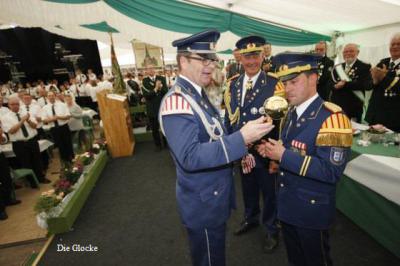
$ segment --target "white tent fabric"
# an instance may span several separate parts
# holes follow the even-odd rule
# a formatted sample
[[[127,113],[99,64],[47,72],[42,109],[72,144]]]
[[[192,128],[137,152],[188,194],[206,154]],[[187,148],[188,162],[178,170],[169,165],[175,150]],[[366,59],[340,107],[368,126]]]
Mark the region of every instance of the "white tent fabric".
[[[319,1],[307,0],[196,0],[184,2],[196,3],[223,9],[268,21],[327,35],[332,35],[335,31],[344,32],[344,36],[337,41],[338,45],[350,42],[360,43],[361,49],[360,58],[368,62],[375,63],[381,58],[388,55],[388,44],[393,33],[400,32],[399,16],[400,12],[400,5],[386,3],[399,0],[371,0],[355,1],[339,0],[333,1],[323,0]],[[107,33],[97,31],[79,26],[83,24],[92,24],[105,21],[111,26],[117,29],[119,33],[113,35],[115,45],[127,51],[131,49],[130,41],[134,39],[162,47],[167,58],[174,58],[174,49],[170,46],[173,40],[186,36],[187,34],[169,31],[151,26],[132,19],[118,12],[102,1],[86,4],[63,4],[38,0],[0,0],[0,24],[14,24],[26,27],[41,27],[53,33],[72,38],[97,40],[109,45],[110,41]],[[225,32],[221,36],[217,49],[222,50],[233,48],[239,37],[230,32]],[[313,46],[304,46],[302,47],[274,47],[272,52],[276,53],[287,50],[296,51],[310,51]]]

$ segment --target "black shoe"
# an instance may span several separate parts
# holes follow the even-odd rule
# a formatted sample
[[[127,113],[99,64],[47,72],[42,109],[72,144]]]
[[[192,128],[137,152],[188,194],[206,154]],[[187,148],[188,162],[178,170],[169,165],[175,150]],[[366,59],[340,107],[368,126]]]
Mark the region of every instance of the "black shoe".
[[[279,234],[277,233],[275,234],[267,234],[264,240],[263,247],[264,254],[265,253],[271,253],[278,247],[279,243]]]
[[[1,211],[3,212],[0,212],[0,220],[6,220],[8,217],[7,213],[5,211]]]
[[[50,182],[52,181],[46,178],[42,179],[44,180],[39,181],[39,183],[46,184],[52,183]]]
[[[257,223],[248,223],[247,221],[243,221],[245,222],[242,222],[240,228],[233,233],[237,236],[238,236],[247,232],[254,228],[258,227],[260,225]]]
[[[5,202],[6,207],[7,206],[10,206],[17,205],[21,203],[21,200],[12,200]]]

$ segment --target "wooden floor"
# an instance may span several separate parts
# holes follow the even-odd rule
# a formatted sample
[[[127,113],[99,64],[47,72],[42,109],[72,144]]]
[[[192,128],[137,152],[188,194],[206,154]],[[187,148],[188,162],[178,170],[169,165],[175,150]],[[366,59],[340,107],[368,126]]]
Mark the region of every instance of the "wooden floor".
[[[37,199],[42,192],[52,189],[51,183],[49,184],[40,184],[39,189],[33,189],[28,186],[24,186],[23,188],[16,190],[17,199],[22,200],[21,204],[7,207],[6,211],[9,217],[8,219],[0,222],[0,247],[12,245],[22,242],[44,238],[46,237],[47,231],[39,227],[36,222],[36,216],[33,208]],[[60,165],[58,157],[58,151],[53,151],[54,157],[50,159],[49,169],[47,170],[46,177],[52,181],[58,180]]]

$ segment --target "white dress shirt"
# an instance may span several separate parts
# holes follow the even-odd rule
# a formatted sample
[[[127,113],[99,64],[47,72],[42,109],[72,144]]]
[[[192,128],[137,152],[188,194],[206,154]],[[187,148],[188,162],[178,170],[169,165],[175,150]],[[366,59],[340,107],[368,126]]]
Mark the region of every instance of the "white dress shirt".
[[[201,96],[202,94],[201,92],[202,90],[201,86],[198,85],[190,80],[186,77],[182,75],[180,75],[180,79],[181,78],[189,82],[196,90]]]
[[[66,116],[70,115],[69,109],[68,108],[66,104],[59,101],[56,101],[54,104],[55,115],[60,116]],[[54,116],[52,109],[53,104],[49,103],[43,107],[42,110],[42,120],[48,119]],[[66,124],[70,121],[68,120],[56,120],[58,121],[58,125],[61,126]],[[52,122],[48,123],[49,128],[51,128],[55,126],[55,122]]]
[[[9,133],[9,130],[13,127],[20,122],[17,117],[16,113],[11,111],[1,118],[1,122],[4,132],[8,133],[11,142],[20,141],[25,141],[30,139],[36,136],[37,134],[37,130],[29,125],[27,121],[24,122],[25,128],[27,129],[28,135],[26,138],[23,134],[22,128],[21,128],[13,134]],[[26,111],[20,109],[18,113],[21,119],[27,114]],[[37,123],[37,122],[33,116],[28,119],[35,123]]]
[[[35,118],[36,120],[37,121],[37,118],[41,118],[42,113],[41,115],[42,110],[41,106],[37,103],[35,104],[32,102],[29,106],[29,112],[30,116]],[[26,112],[28,112],[28,109],[27,105],[24,104],[20,106],[20,109]],[[37,127],[35,128],[41,128],[42,126],[42,122],[37,122],[37,123]]]
[[[317,92],[316,94],[307,100],[296,107],[297,119],[297,121],[309,106],[318,96]]]
[[[248,77],[247,74],[245,74],[242,86],[242,90],[241,105],[242,107],[244,104],[245,98],[247,90],[246,87],[248,80],[252,80],[252,86],[254,87],[255,84],[261,72],[261,69],[256,75],[251,78]]]

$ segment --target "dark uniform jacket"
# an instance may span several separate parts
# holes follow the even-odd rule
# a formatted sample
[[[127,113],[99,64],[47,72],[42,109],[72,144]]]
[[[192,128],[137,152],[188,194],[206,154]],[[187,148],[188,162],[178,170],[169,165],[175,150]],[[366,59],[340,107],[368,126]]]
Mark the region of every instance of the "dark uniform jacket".
[[[369,122],[369,124],[382,124],[388,128],[397,132],[400,132],[400,64],[397,64],[394,68],[390,70],[382,81],[378,84],[373,87],[373,90],[365,120]],[[381,68],[385,65],[389,70],[390,58],[385,58],[380,61],[377,66]]]
[[[330,99],[331,89],[331,71],[334,64],[334,63],[331,59],[326,56],[325,56],[318,61],[318,80],[317,91],[319,95],[322,99],[327,101]]]
[[[176,194],[179,212],[183,223],[186,227],[196,229],[209,227],[214,228],[225,223],[235,205],[235,197],[233,181],[233,169],[232,162],[241,158],[248,153],[241,132],[236,132],[229,135],[220,120],[218,111],[203,97],[197,91],[189,82],[179,76],[176,83],[166,95],[162,102],[159,119],[161,127],[166,137],[175,162],[177,175],[176,188]],[[191,98],[199,107],[207,122],[218,126],[211,131],[220,136],[216,139],[212,139],[207,130],[207,125],[203,121],[200,114],[184,96]]]
[[[143,96],[145,97],[146,101],[146,108],[147,116],[156,118],[158,115],[158,111],[160,107],[161,100],[168,90],[165,77],[156,75],[154,81],[149,77],[144,78],[142,84],[143,84],[142,88]],[[156,82],[156,80],[160,80],[162,83],[162,89],[156,93],[154,90]]]
[[[289,111],[287,118],[282,131],[282,141],[286,149],[281,159],[278,180],[278,219],[292,225],[304,228],[320,230],[326,229],[332,224],[335,214],[335,202],[336,184],[342,175],[349,157],[352,138],[351,124],[348,118],[342,113],[341,108],[318,97],[308,107],[297,121],[292,121],[293,111]]]
[[[363,111],[363,107],[364,103],[354,92],[358,91],[364,95],[365,91],[371,89],[371,79],[370,70],[371,66],[357,59],[354,63],[348,74],[352,81],[346,83],[343,88],[335,90],[332,83],[332,94],[331,98],[332,102],[340,106],[349,118],[357,118],[358,122],[360,122]],[[335,78],[337,81],[339,78],[335,70],[334,72]],[[343,69],[345,69],[346,64],[342,63]]]
[[[243,107],[241,104],[241,98],[242,100],[244,74],[235,76],[229,81],[227,90],[225,91],[224,100],[226,109],[225,116],[225,125],[230,133],[240,130],[248,121],[256,119],[261,116],[260,109],[262,109],[264,101],[270,97],[275,95],[284,96],[284,88],[282,83],[278,81],[274,74],[270,73],[267,74],[263,71],[261,71],[258,78],[251,91],[246,94]],[[262,158],[255,150],[251,149],[249,152],[253,154],[256,160],[256,167],[266,167],[267,159]],[[265,138],[270,137],[276,139],[278,138],[278,126],[276,126],[274,130],[269,133]]]

